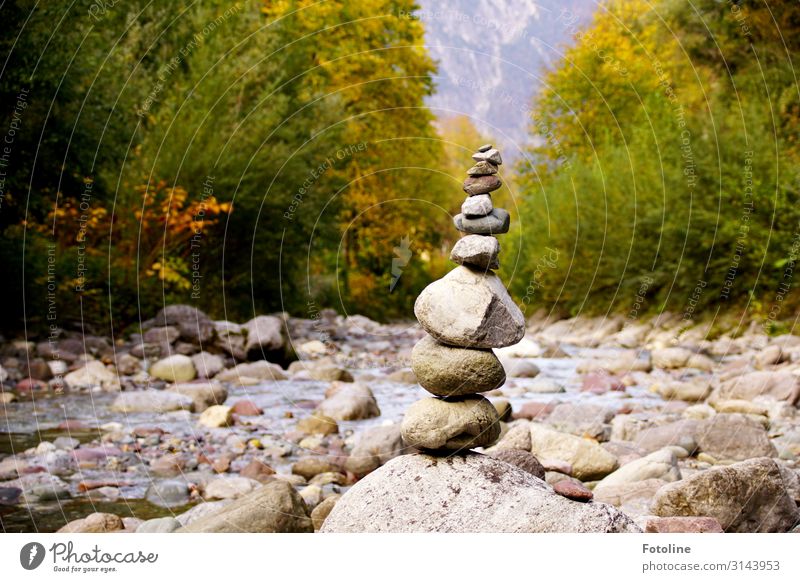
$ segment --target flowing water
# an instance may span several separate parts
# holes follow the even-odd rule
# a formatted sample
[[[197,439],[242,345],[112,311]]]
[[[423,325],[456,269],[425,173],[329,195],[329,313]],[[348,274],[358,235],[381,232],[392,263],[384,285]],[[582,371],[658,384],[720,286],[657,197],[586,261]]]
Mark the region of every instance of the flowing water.
[[[156,415],[152,413],[121,414],[110,409],[115,394],[97,393],[74,393],[42,397],[7,405],[0,421],[0,457],[34,447],[43,441],[51,441],[60,436],[76,438],[82,442],[97,441],[102,433],[98,428],[108,422],[119,422],[126,431],[139,427],[158,427],[178,438],[195,438],[197,416],[182,412]],[[77,492],[79,480],[120,481],[120,474],[100,469],[78,471],[70,477],[62,477],[71,484],[73,498],[29,507],[21,506],[0,507],[0,524],[6,532],[54,531],[69,521],[99,511],[147,519],[178,514],[186,508],[161,508],[142,499],[152,478],[144,471],[122,477],[125,482],[120,488],[121,498],[115,501],[93,501]],[[255,426],[234,427],[228,430],[245,438],[256,437],[281,444],[284,434],[292,430],[298,419],[308,415],[324,395],[328,383],[302,380],[289,380],[231,389],[227,405],[245,398],[254,401],[265,413],[254,420]],[[516,410],[526,402],[591,402],[617,408],[625,404],[656,405],[661,399],[640,386],[629,387],[625,393],[614,392],[598,395],[580,391],[580,378],[575,369],[585,358],[600,355],[600,350],[572,350],[570,358],[528,358],[542,370],[537,379],[548,378],[564,385],[566,392],[553,394],[523,393],[506,397]],[[406,408],[414,401],[429,394],[420,387],[385,381],[373,381],[368,384],[374,393],[382,412],[380,417],[361,421],[339,422],[340,431],[345,437],[371,426],[400,421]],[[271,464],[279,472],[288,472],[301,451],[295,446],[290,455],[277,458]],[[67,421],[83,423],[87,428],[63,430],[58,427]],[[509,379],[509,386],[523,387],[535,379]]]

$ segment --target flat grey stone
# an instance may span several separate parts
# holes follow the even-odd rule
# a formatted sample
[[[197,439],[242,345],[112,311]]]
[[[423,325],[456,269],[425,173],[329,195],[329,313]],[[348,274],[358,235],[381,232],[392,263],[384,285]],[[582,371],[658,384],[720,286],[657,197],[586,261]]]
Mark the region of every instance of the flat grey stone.
[[[241,326],[247,329],[247,340],[245,348],[249,360],[254,361],[262,360],[275,361],[273,358],[278,356],[285,349],[286,341],[283,329],[283,321],[276,316],[258,316]]]
[[[454,224],[458,230],[466,233],[484,235],[502,234],[508,232],[510,224],[510,216],[506,210],[499,208],[494,208],[490,214],[486,216],[477,218],[469,218],[460,213],[454,217]]]
[[[186,505],[190,499],[190,494],[188,486],[186,482],[179,480],[166,480],[162,481],[156,480],[151,483],[146,492],[145,496],[147,500],[155,505],[168,508]]]
[[[699,450],[719,460],[740,461],[760,457],[777,457],[778,453],[763,425],[745,415],[720,413],[704,421],[700,421],[697,434],[697,443]]]
[[[56,438],[53,442],[53,444],[57,449],[70,451],[76,449],[80,444],[80,440],[70,437],[61,436]]]
[[[485,152],[493,148],[493,144],[484,144],[477,149],[478,152]]]

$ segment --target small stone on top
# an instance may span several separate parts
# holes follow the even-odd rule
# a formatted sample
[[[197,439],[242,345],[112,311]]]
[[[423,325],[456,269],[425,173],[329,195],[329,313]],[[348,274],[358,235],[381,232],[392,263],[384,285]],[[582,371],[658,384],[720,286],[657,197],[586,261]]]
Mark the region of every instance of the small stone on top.
[[[477,149],[478,152],[485,152],[493,148],[493,144],[484,144]]]

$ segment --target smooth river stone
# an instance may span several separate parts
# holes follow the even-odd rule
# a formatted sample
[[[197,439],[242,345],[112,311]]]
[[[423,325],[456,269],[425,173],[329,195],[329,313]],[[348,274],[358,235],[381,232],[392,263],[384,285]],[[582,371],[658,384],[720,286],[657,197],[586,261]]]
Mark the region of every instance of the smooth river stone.
[[[510,216],[506,210],[499,208],[495,208],[489,215],[478,218],[469,218],[460,213],[454,217],[454,224],[458,230],[471,234],[489,235],[496,234],[502,234],[508,232],[510,224]]]
[[[467,218],[482,217],[490,214],[493,209],[491,195],[486,194],[467,197],[461,207],[462,212]]]
[[[163,413],[181,410],[193,411],[194,407],[194,402],[192,397],[182,394],[151,389],[133,392],[124,392],[119,395],[112,404],[111,409],[118,412],[127,413],[149,412],[154,413]]]
[[[489,193],[498,189],[502,186],[502,183],[496,175],[484,175],[480,176],[471,176],[466,179],[463,184],[463,189],[468,195],[472,196]]]
[[[452,250],[449,259],[459,264],[465,264],[472,265],[482,270],[499,268],[499,262],[498,257],[500,249],[500,245],[498,239],[492,236],[476,235],[467,235],[457,241]]]
[[[411,357],[411,365],[420,385],[434,395],[446,397],[461,396],[484,392],[497,388],[505,382],[506,376],[503,366],[500,361],[490,349],[470,349],[448,346],[437,341],[432,336],[426,336],[414,346]]]
[[[778,460],[760,457],[725,466],[714,467],[661,487],[653,497],[650,508],[653,515],[662,517],[703,516],[716,518],[724,531],[732,533],[766,533],[785,532],[795,527],[800,519],[800,513],[791,490],[786,486],[797,478]],[[737,436],[732,432],[731,440]]]
[[[525,334],[525,320],[523,314],[509,295],[500,278],[491,272],[483,273],[464,266],[458,266],[441,279],[427,286],[416,300],[414,309],[416,317],[425,331],[441,342],[450,345],[461,347],[486,348],[511,346],[519,342]]]
[[[492,163],[496,165],[502,165],[502,159],[499,151],[495,148],[491,148],[485,151],[479,151],[472,155],[472,159],[476,161],[487,161]]]
[[[485,161],[479,161],[466,172],[470,176],[479,176],[496,174],[498,170],[497,166],[489,162]]]
[[[496,441],[500,434],[499,415],[489,400],[481,396],[474,395],[458,399],[425,398],[414,403],[408,408],[401,425],[401,434],[404,444],[426,450],[458,450],[476,447],[488,447]]]

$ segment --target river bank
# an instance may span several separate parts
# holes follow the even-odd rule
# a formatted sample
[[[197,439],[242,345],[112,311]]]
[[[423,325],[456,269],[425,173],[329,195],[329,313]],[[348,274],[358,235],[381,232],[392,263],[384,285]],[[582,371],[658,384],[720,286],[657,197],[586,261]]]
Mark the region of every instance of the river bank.
[[[401,442],[399,425],[404,409],[424,394],[408,365],[411,348],[424,335],[416,323],[382,325],[360,316],[343,317],[327,310],[312,320],[264,315],[244,324],[213,320],[188,306],[169,306],[143,325],[143,333],[113,342],[108,338],[64,336],[53,342],[5,341],[0,349],[3,406],[0,410],[0,515],[4,531],[169,531],[198,524],[215,532],[208,520],[260,494],[288,500],[298,519],[264,531],[305,531],[317,529],[341,495],[366,475],[409,449]],[[503,437],[489,452],[527,450],[540,460],[548,486],[577,503],[611,503],[648,531],[789,531],[798,525],[800,420],[797,415],[800,336],[770,337],[754,325],[736,338],[724,335],[711,340],[703,327],[685,328],[679,317],[664,316],[632,325],[624,318],[579,318],[556,321],[533,317],[523,342],[497,351],[510,376],[504,386],[487,394],[504,417]],[[731,482],[741,484],[741,500],[728,491]]]

